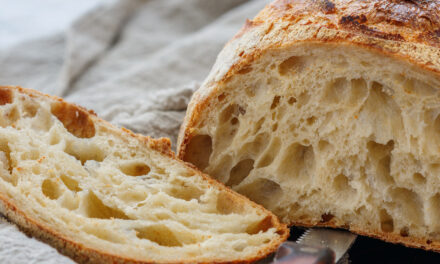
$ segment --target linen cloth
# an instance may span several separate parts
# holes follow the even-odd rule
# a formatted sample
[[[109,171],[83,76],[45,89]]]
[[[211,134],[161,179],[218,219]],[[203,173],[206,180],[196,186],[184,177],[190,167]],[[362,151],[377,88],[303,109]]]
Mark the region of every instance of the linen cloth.
[[[68,101],[73,102],[93,110],[102,118],[112,123],[152,137],[169,137],[175,147],[177,134],[185,113],[186,107],[193,92],[198,88],[214,62],[217,55],[226,42],[239,30],[247,18],[251,18],[269,2],[265,0],[247,1],[243,0],[121,0],[108,3],[89,12],[75,21],[66,32],[20,44],[6,50],[0,50],[0,85],[18,85],[39,90],[45,93],[64,97]],[[13,225],[0,216],[0,263],[73,263],[71,260],[61,255],[53,248],[22,233]]]

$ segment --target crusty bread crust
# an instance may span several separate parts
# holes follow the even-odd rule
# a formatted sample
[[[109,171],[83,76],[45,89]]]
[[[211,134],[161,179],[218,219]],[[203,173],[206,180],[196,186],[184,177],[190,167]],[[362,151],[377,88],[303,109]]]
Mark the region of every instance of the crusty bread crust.
[[[339,44],[363,48],[389,57],[408,62],[436,76],[440,76],[440,3],[436,1],[404,1],[370,0],[366,1],[342,0],[335,1],[331,0],[303,1],[295,0],[278,0],[266,6],[253,20],[247,20],[244,26],[228,43],[221,52],[209,75],[201,87],[194,95],[189,105],[185,119],[179,133],[177,154],[179,158],[183,159],[188,145],[194,135],[202,114],[211,111],[211,100],[220,93],[220,89],[236,74],[245,73],[252,63],[269,51],[291,47],[302,43]],[[287,223],[288,225],[311,226],[321,226],[348,229],[352,232],[381,239],[393,243],[400,243],[410,247],[416,247],[440,252],[440,243],[434,241],[387,233],[379,230],[367,230],[354,226],[347,226],[335,219],[327,222],[313,222],[305,218],[304,220]]]
[[[128,258],[101,251],[87,246],[75,241],[52,229],[44,223],[38,221],[30,217],[9,199],[0,192],[0,213],[12,222],[18,225],[19,228],[27,234],[35,237],[53,246],[61,253],[80,263],[161,263],[156,260],[143,261]],[[265,229],[272,227],[277,230],[278,238],[267,244],[267,247],[260,251],[251,258],[237,260],[231,263],[249,263],[263,258],[275,251],[280,244],[288,238],[289,234],[289,230],[285,224],[279,222],[278,218],[263,207],[238,194],[226,187],[221,183],[204,174],[190,164],[180,161],[183,165],[189,169],[194,170],[206,181],[212,186],[225,191],[231,194],[233,198],[233,203],[242,204],[246,204],[263,211],[267,216],[266,220],[261,222],[266,226],[260,229]],[[6,86],[0,86],[0,96],[4,95],[1,91],[8,90],[16,90],[31,97],[42,97],[59,102],[68,107],[69,111],[78,111],[88,116],[95,124],[99,123],[110,128],[116,129],[113,125],[97,117],[93,111],[87,110],[82,107],[66,102],[62,99],[54,96],[47,95],[37,91],[20,87]],[[166,138],[155,139],[135,133],[122,127],[120,134],[125,137],[132,137],[137,139],[140,145],[144,145],[176,160],[178,160],[171,148],[170,140]],[[189,261],[183,260],[178,263],[189,263]],[[229,263],[226,261],[220,261],[216,263]]]

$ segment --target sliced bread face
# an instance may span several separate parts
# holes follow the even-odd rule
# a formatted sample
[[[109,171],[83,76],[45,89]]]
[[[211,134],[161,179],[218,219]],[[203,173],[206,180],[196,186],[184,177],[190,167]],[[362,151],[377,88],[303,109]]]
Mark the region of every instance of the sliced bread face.
[[[440,76],[440,48],[415,40],[420,25],[411,24],[404,28],[392,25],[393,16],[381,21],[370,19],[375,14],[365,13],[365,22],[354,20],[360,28],[344,28],[347,12],[358,15],[362,12],[373,12],[370,8],[385,1],[365,1],[363,10],[353,1],[326,1],[332,4],[331,12],[326,12],[316,1],[300,4],[295,1],[277,1],[264,9],[253,21],[248,21],[243,29],[222,51],[209,77],[192,99],[179,139],[179,157],[195,165],[210,175],[272,211],[285,223],[309,226],[325,226],[346,228],[358,233],[376,237],[392,242],[400,242],[406,245],[440,251]],[[390,39],[389,32],[400,33],[401,39]],[[376,35],[366,31],[375,24]],[[407,8],[411,5],[405,2],[400,4]],[[418,16],[410,13],[408,19]]]
[[[0,87],[0,212],[17,224],[25,231],[49,243],[78,262],[97,263],[165,263],[244,262],[259,259],[274,251],[288,235],[288,230],[270,212],[228,189],[184,163],[174,158],[168,138],[156,140],[135,134],[125,129],[118,129],[83,109],[57,98],[47,96],[31,90],[13,87]]]

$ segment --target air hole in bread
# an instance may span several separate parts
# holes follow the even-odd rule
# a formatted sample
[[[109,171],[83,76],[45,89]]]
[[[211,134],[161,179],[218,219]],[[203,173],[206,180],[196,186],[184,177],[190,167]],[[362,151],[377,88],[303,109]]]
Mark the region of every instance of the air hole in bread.
[[[337,191],[339,195],[341,195],[343,199],[347,199],[345,198],[348,197],[353,196],[356,192],[356,190],[350,185],[348,177],[341,173],[336,176],[333,182],[333,184],[335,191]]]
[[[246,113],[246,108],[244,108],[244,107],[239,105],[238,107],[238,111],[239,115],[245,115]]]
[[[264,232],[268,230],[269,228],[273,227],[272,219],[269,217],[265,217],[264,219],[258,222],[252,224],[247,228],[246,232],[249,234],[257,234],[260,232]]]
[[[30,118],[35,117],[38,111],[38,109],[40,106],[36,103],[30,100],[26,100],[23,102],[22,111],[22,116]]]
[[[239,120],[235,117],[231,119],[231,125],[237,125],[239,122]]]
[[[5,88],[0,88],[0,105],[2,105],[9,104],[13,102],[13,93],[11,89]]]
[[[361,65],[367,68],[371,66],[371,64],[369,62],[365,61],[361,61],[359,62],[360,64]]]
[[[230,175],[224,174],[225,171],[229,171],[232,166],[232,157],[229,155],[223,155],[225,156],[221,157],[220,162],[221,166],[217,166],[215,169],[215,170],[210,171],[210,175],[215,177],[215,178],[221,180],[219,181],[223,182],[227,181],[227,177]]]
[[[72,211],[78,209],[80,204],[80,199],[77,194],[65,192],[61,200],[61,206],[67,209]]]
[[[60,178],[66,187],[70,190],[74,192],[78,192],[82,190],[79,186],[78,182],[70,177],[64,174],[62,174],[61,173]]]
[[[278,70],[280,74],[281,75],[285,75],[299,72],[304,68],[305,64],[305,60],[303,57],[297,56],[292,56],[285,60],[279,65]]]
[[[7,109],[4,109],[2,114],[4,118],[0,118],[0,127],[4,127],[13,126],[15,129],[15,122],[20,118],[20,114],[17,108],[17,107],[12,105],[11,107],[4,107]]]
[[[418,194],[411,190],[404,188],[395,188],[390,191],[391,200],[394,201],[395,207],[397,211],[410,221],[418,225],[424,225],[424,210],[423,212],[424,206],[422,200]]]
[[[105,158],[105,153],[96,145],[91,143],[83,142],[67,142],[64,152],[72,156],[76,159],[80,161],[83,166],[87,161],[92,160],[99,162],[102,162]]]
[[[382,141],[386,138],[392,138],[396,136],[392,136],[401,133],[404,129],[403,125],[401,108],[396,102],[393,96],[394,90],[384,86],[374,81],[371,86],[370,93],[361,110],[359,115],[365,118],[368,118],[374,132],[376,130],[376,137]],[[381,111],[377,111],[377,109],[381,109]]]
[[[438,193],[428,199],[428,201],[426,210],[427,214],[429,223],[433,226],[433,230],[436,231],[440,231],[440,220],[439,222],[440,216],[440,194]]]
[[[237,72],[239,74],[244,74],[248,73],[252,71],[252,67],[250,66],[246,66],[244,67]]]
[[[8,118],[11,125],[13,125],[20,117],[20,113],[18,109],[16,108],[18,107],[13,107],[9,112],[8,114],[7,112],[7,118]]]
[[[13,164],[12,160],[11,159],[11,151],[9,147],[8,142],[5,138],[4,140],[0,140],[0,161],[3,168],[9,172],[9,174],[12,174]]]
[[[17,185],[17,181],[16,177],[12,174],[14,165],[12,160],[11,157],[11,152],[7,143],[8,142],[1,142],[0,140],[0,179],[2,179],[10,183],[15,186]]]
[[[220,115],[220,123],[225,123],[232,119],[234,117],[238,116],[238,105],[236,104],[232,104],[223,109],[223,110]]]
[[[322,223],[326,223],[331,221],[334,217],[334,215],[329,213],[325,213],[321,215],[321,218],[320,222]]]
[[[264,122],[265,122],[265,117],[260,118],[256,123],[255,123],[253,131],[255,132],[253,133],[256,133],[260,131]]]
[[[222,122],[227,122],[229,119],[229,124],[225,123],[221,123],[217,131],[217,135],[225,137],[227,140],[222,144],[227,144],[231,141],[232,141],[235,135],[239,128],[240,123],[238,118],[237,118],[240,113],[240,107],[237,105],[232,105],[223,111],[223,114],[221,118]]]
[[[41,187],[42,191],[43,194],[50,199],[54,200],[59,198],[62,194],[62,190],[60,188],[58,183],[51,179],[45,179],[43,182]]]
[[[150,171],[151,170],[149,166],[142,162],[129,162],[131,163],[126,163],[119,166],[120,170],[125,174],[131,176],[138,176],[147,175]]]
[[[280,96],[275,96],[273,99],[272,103],[270,107],[271,110],[275,108],[279,105],[280,101]]]
[[[122,211],[116,208],[112,208],[106,205],[91,191],[90,190],[84,201],[85,205],[85,210],[86,216],[90,218],[109,219],[129,219],[129,217]]]
[[[368,95],[368,87],[367,83],[364,78],[360,78],[358,79],[352,79],[351,82],[351,93],[350,98],[348,101],[349,105],[354,106],[359,105]]]
[[[32,166],[32,170],[31,168],[33,174],[38,175],[42,172],[41,171],[40,165],[36,165]]]
[[[186,182],[178,182],[180,183],[176,183],[177,187],[174,187],[167,192],[170,196],[180,199],[188,201],[194,199],[198,200],[204,193],[202,190],[194,186],[189,186],[191,185],[184,183]]]
[[[403,82],[403,87],[406,93],[424,97],[429,96],[434,96],[438,93],[438,89],[435,88],[421,81],[414,79],[405,79],[404,84]]]
[[[272,202],[281,197],[283,192],[279,184],[271,180],[264,178],[258,178],[252,182],[242,186],[238,188],[238,192],[246,196],[257,203],[258,203],[269,209],[268,206],[274,203]]]
[[[331,150],[332,149],[332,145],[326,140],[322,140],[322,138],[318,143],[318,148],[319,152],[327,152]]]
[[[159,213],[155,213],[154,216],[157,218],[155,219],[162,220],[166,220],[172,218],[168,212],[157,212]],[[185,224],[186,223],[182,223],[184,224],[187,226],[189,226]]]
[[[220,94],[217,98],[219,102],[223,101],[226,97],[226,95],[227,94],[224,93]]]
[[[71,134],[79,138],[90,138],[95,136],[95,127],[93,122],[89,116],[90,114],[83,110],[73,105],[61,102],[57,102],[52,104],[51,109],[51,113],[57,117],[58,119]]]
[[[394,141],[390,140],[386,145],[378,143],[374,141],[369,141],[367,144],[367,148],[369,153],[369,157],[372,163],[375,168],[376,173],[376,177],[381,183],[390,184],[395,181],[391,175],[391,153],[394,148]]]
[[[336,104],[343,103],[347,100],[350,93],[351,88],[349,82],[344,78],[338,78],[327,84],[325,88],[324,96],[323,100],[325,103],[332,104]]]
[[[254,167],[254,160],[252,159],[244,159],[239,162],[231,169],[228,182],[225,184],[228,186],[232,186],[237,185],[243,181],[249,174],[250,172]]]
[[[137,203],[145,200],[148,196],[148,195],[145,191],[133,189],[130,189],[122,192],[118,192],[118,198],[128,203]]]
[[[306,146],[298,143],[294,143],[287,147],[287,148],[282,155],[281,163],[279,163],[278,172],[281,175],[278,175],[287,179],[292,178],[307,179],[308,175],[311,175],[314,169],[315,165],[315,154],[312,146]]]
[[[313,116],[311,117],[310,117],[306,119],[307,125],[311,126],[312,125],[316,122],[317,118],[318,117]]]
[[[136,233],[136,236],[140,239],[146,239],[156,243],[159,245],[167,247],[179,247],[183,245],[176,237],[174,233],[167,227],[166,226],[161,224],[156,224],[158,225],[152,225],[147,227],[135,229]],[[190,236],[188,240],[192,240]]]
[[[424,184],[426,183],[426,179],[425,176],[420,173],[416,172],[418,173],[414,173],[413,175],[413,179],[417,184],[422,185],[420,184]]]
[[[408,227],[405,227],[401,228],[399,232],[402,237],[408,237],[409,235],[409,229]]]
[[[202,170],[206,168],[209,162],[210,157],[212,152],[212,138],[208,135],[197,135],[192,138],[187,146],[185,151],[184,160],[189,162],[193,164],[197,167]]]
[[[288,104],[291,105],[292,105],[297,102],[296,98],[294,97],[289,97],[289,99],[287,101]]]
[[[281,146],[281,141],[278,137],[274,137],[276,138],[273,138],[270,144],[266,149],[261,158],[259,159],[257,164],[256,167],[259,168],[265,167],[270,165],[278,154]]]
[[[245,92],[247,96],[251,98],[255,97],[256,94],[255,87],[251,86],[249,86],[245,88]]]
[[[44,110],[45,111],[38,111],[34,119],[33,117],[30,121],[33,130],[47,132],[53,127],[53,123],[54,123],[56,119],[48,112]],[[56,133],[60,133],[58,130]]]
[[[239,241],[237,241],[233,246],[233,250],[237,251],[238,252],[242,252],[247,246],[247,244],[243,242]]]
[[[217,198],[216,208],[220,214],[229,214],[233,213],[238,214],[244,213],[243,210],[244,209],[241,203],[236,203],[234,198],[230,193],[226,192],[220,192]]]
[[[297,103],[298,107],[302,107],[306,105],[307,105],[310,100],[310,98],[311,98],[309,93],[305,91],[301,93],[297,98]]]
[[[394,223],[393,219],[390,215],[385,209],[381,209],[379,213],[380,223],[380,227],[383,232],[389,233],[394,231]]]
[[[55,130],[51,130],[49,136],[49,144],[52,145],[56,145],[61,142],[61,137],[60,133],[59,133]]]
[[[434,148],[435,152],[439,145],[440,147],[440,109],[432,109],[425,112],[424,122],[426,125],[425,131],[426,135],[430,138],[432,138],[435,143],[429,146],[430,147]]]

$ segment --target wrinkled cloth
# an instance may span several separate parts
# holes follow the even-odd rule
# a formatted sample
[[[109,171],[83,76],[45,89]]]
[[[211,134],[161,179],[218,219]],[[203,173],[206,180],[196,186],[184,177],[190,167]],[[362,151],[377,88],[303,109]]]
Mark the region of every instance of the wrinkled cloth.
[[[178,130],[184,117],[186,107],[192,94],[200,85],[212,66],[218,53],[225,44],[242,26],[247,18],[251,18],[269,2],[265,0],[249,1],[241,0],[122,0],[111,2],[90,11],[75,21],[66,32],[40,39],[25,42],[5,50],[0,50],[0,85],[18,85],[39,90],[45,93],[64,97],[68,101],[73,102],[93,110],[102,118],[118,126],[122,126],[142,134],[154,137],[169,137],[175,147]],[[53,248],[20,232],[16,227],[0,217],[0,263],[72,263],[71,260],[61,255]]]

